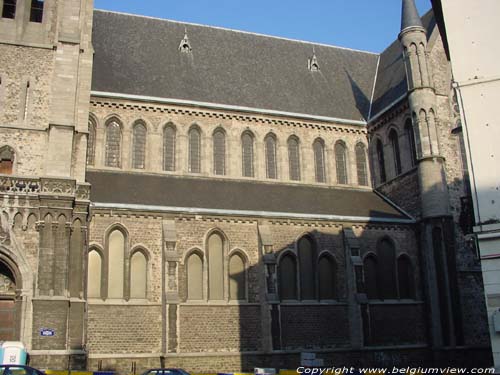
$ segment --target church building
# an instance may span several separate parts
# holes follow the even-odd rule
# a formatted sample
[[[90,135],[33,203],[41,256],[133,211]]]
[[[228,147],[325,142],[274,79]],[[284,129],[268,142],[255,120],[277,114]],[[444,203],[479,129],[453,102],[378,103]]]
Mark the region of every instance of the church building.
[[[300,365],[302,353],[311,353],[326,366],[490,366],[491,356],[480,264],[471,234],[474,225],[461,124],[451,81],[451,71],[432,10],[420,18],[413,0],[403,0],[401,30],[395,41],[380,54],[221,28],[93,9],[93,0],[0,0],[0,341],[23,341],[29,352],[31,366],[55,369],[113,370],[122,375],[154,367],[180,367],[193,372],[251,371],[256,367],[293,369]]]

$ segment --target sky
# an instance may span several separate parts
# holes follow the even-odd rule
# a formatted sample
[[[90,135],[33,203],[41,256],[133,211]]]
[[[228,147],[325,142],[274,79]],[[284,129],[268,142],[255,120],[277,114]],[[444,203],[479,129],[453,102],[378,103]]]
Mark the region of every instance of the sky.
[[[401,7],[401,0],[239,0],[94,0],[95,8],[201,24],[307,41],[373,52],[382,52],[390,43],[396,39],[400,29]],[[430,0],[415,0],[421,16],[431,8]]]

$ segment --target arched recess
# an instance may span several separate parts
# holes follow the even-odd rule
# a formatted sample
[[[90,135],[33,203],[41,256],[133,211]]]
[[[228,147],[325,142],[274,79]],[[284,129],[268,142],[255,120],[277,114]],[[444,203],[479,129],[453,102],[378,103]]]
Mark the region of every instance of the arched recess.
[[[105,141],[105,166],[112,167],[121,168],[122,139],[122,126],[120,121],[117,118],[113,117],[106,121],[105,132],[106,130]]]
[[[207,237],[207,247],[208,277],[208,300],[225,300],[224,276],[225,272],[224,262],[226,242],[225,237],[220,231],[212,231]]]
[[[364,280],[365,292],[369,300],[370,299],[377,299],[379,298],[377,273],[378,263],[376,255],[371,252],[364,257],[363,262],[363,270]]]
[[[149,258],[148,253],[145,249],[141,248],[137,248],[132,250],[130,260],[130,299],[147,299],[148,273],[148,263]]]
[[[97,122],[94,116],[93,115],[89,115],[88,124],[88,128],[87,151],[87,160],[86,158],[87,165],[94,165],[95,163],[95,152],[96,140]]]
[[[300,300],[312,300],[316,299],[315,285],[316,273],[315,265],[316,259],[316,247],[314,241],[309,235],[305,235],[298,240],[297,247],[297,252],[299,259],[299,268],[300,290]]]
[[[337,298],[337,264],[333,256],[327,253],[325,253],[320,256],[318,263],[318,272],[319,294],[319,300],[329,300]]]
[[[187,285],[187,300],[204,300],[203,285],[203,253],[199,249],[195,249],[190,252],[187,256],[185,262],[186,275]]]
[[[238,251],[233,251],[229,258],[229,296],[230,300],[246,300],[247,296],[247,274],[246,276],[247,268],[247,263],[246,258],[242,252]]]
[[[288,252],[280,257],[278,265],[278,282],[280,298],[282,300],[297,300],[297,263],[295,255],[290,252]]]
[[[107,240],[107,256],[106,260],[107,266],[107,298],[112,299],[120,299],[124,298],[125,280],[125,262],[126,242],[128,237],[126,231],[123,230],[121,226],[115,226],[108,231]]]
[[[14,173],[15,153],[13,148],[7,145],[0,147],[0,174],[5,174],[10,175]]]
[[[408,255],[403,254],[398,257],[397,262],[398,289],[400,299],[415,299],[415,295],[414,276],[413,266],[411,260]]]
[[[382,237],[377,244],[377,257],[378,261],[377,268],[377,277],[379,292],[379,297],[382,299],[393,299],[397,298],[397,293],[396,274],[395,270],[396,266],[396,257],[395,259],[396,250],[394,242],[388,237]]]
[[[0,341],[11,341],[18,340],[20,335],[19,328],[19,323],[17,315],[19,313],[18,309],[19,305],[16,302],[16,294],[22,287],[22,281],[18,270],[15,264],[5,256],[0,253],[0,335]]]
[[[410,154],[410,161],[411,167],[415,166],[416,164],[417,158],[416,149],[415,138],[412,123],[412,121],[409,117],[405,122],[404,128],[405,130],[406,139],[408,146],[408,151]]]
[[[102,286],[103,264],[103,255],[101,250],[95,247],[91,247],[88,252],[87,280],[87,298],[102,298]]]

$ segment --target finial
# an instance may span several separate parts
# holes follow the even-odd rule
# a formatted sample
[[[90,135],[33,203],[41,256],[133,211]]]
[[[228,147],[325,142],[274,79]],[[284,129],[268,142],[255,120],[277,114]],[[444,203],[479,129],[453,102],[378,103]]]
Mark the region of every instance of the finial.
[[[179,50],[182,52],[187,53],[191,52],[192,48],[187,34],[187,29],[185,26],[185,32],[184,36],[179,45]]]
[[[318,71],[320,70],[319,66],[315,52],[315,48],[313,45],[313,54],[311,58],[309,59],[308,60],[308,67],[310,71]]]

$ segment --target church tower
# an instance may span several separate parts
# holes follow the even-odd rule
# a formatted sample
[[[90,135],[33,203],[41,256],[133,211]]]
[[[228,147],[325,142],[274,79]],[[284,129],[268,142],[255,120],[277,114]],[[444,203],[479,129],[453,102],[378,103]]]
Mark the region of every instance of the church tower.
[[[403,50],[407,79],[409,108],[411,112],[418,163],[418,179],[420,191],[421,221],[420,225],[421,247],[425,273],[425,281],[430,312],[429,322],[432,342],[435,347],[459,345],[462,341],[460,305],[458,301],[453,225],[450,209],[450,202],[445,172],[444,158],[441,153],[438,132],[440,124],[435,89],[427,45],[427,35],[417,11],[414,0],[403,0],[401,30],[399,38]]]
[[[0,332],[8,332],[0,340],[20,340],[29,349],[33,366],[46,367],[47,363],[59,368],[70,368],[67,361],[80,361],[84,367],[85,256],[89,201],[89,186],[85,182],[85,165],[88,131],[88,116],[93,52],[91,43],[93,0],[0,0],[0,189],[3,196],[1,207],[1,232],[5,239],[0,246],[0,277],[8,281],[12,291],[10,313],[14,317]],[[79,363],[71,362],[71,368],[78,368]]]

